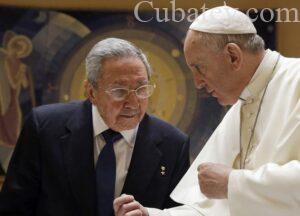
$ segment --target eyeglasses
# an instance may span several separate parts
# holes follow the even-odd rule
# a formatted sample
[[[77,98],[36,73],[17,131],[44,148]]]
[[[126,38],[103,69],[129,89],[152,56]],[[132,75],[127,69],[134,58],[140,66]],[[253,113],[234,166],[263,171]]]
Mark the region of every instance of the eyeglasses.
[[[111,96],[115,101],[121,101],[126,99],[128,95],[132,92],[134,92],[136,96],[140,99],[145,99],[150,97],[153,93],[156,86],[154,85],[148,84],[138,87],[137,89],[131,90],[127,88],[114,88],[105,90],[105,92]]]

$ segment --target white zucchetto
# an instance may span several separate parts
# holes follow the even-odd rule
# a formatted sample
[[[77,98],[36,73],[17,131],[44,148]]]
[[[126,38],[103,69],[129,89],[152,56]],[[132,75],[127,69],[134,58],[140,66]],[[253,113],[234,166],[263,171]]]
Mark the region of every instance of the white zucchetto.
[[[196,20],[191,24],[190,29],[197,31],[209,33],[222,34],[256,34],[257,32],[250,18],[245,14],[235,9],[228,6],[221,6],[210,9],[206,11],[196,18]]]

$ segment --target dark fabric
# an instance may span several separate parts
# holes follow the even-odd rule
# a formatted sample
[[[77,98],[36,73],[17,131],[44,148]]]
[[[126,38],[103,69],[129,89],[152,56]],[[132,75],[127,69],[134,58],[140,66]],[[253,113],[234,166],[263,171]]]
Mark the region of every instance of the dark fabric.
[[[0,176],[5,174],[4,170],[1,164],[0,165]]]
[[[106,143],[99,155],[97,162],[96,169],[96,180],[97,202],[97,216],[101,216],[105,215],[109,216],[113,215],[113,203],[115,190],[116,168],[116,159],[113,144],[122,138],[122,135],[118,132],[109,129],[101,133]]]
[[[26,120],[8,168],[7,175],[0,196],[0,216],[10,215],[47,216],[96,216],[96,178],[93,151],[93,134],[91,104],[89,101],[41,106],[33,110]],[[189,142],[187,136],[172,126],[152,116],[145,115],[139,127],[130,165],[123,189],[124,193],[131,194],[144,205],[150,207],[163,208],[176,205],[168,197],[189,166]],[[161,174],[162,167],[165,167],[165,174]]]

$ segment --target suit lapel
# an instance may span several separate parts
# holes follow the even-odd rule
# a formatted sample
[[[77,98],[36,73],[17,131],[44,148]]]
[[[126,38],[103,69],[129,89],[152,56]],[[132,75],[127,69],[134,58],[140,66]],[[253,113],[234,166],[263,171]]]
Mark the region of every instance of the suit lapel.
[[[128,193],[133,195],[137,200],[141,200],[141,199],[155,172],[160,161],[161,156],[161,152],[157,147],[161,141],[162,137],[151,125],[151,118],[146,114],[139,127],[135,144],[131,161],[128,173],[125,182],[122,193]]]
[[[61,137],[61,141],[63,152],[65,165],[68,177],[71,187],[73,193],[77,201],[77,206],[81,207],[82,215],[94,215],[95,209],[95,202],[96,198],[95,189],[95,178],[93,154],[93,133],[91,105],[89,101],[84,101],[74,113],[69,120],[66,125],[66,134]]]

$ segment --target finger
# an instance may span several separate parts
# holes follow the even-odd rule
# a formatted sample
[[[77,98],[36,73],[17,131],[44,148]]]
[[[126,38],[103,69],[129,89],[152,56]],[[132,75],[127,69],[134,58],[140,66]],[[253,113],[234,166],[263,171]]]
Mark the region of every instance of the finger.
[[[125,214],[127,214],[125,213],[131,212],[135,210],[140,210],[140,206],[139,202],[135,201],[133,201],[133,202],[125,204],[120,207],[119,212],[122,214],[120,215]]]
[[[123,215],[126,216],[142,216],[142,211],[138,209],[136,210],[134,210]]]
[[[114,211],[117,212],[118,212],[119,208],[124,204],[134,201],[134,197],[130,195],[123,195],[115,199],[113,203]]]
[[[113,203],[114,211],[117,212],[118,212],[120,207],[125,204],[128,203],[132,202],[134,201],[134,197],[131,195],[122,194],[121,196],[115,199]]]
[[[205,163],[203,163],[198,166],[198,174],[204,175],[208,175],[206,174],[211,173],[211,171],[213,171],[218,168],[216,165],[216,164],[209,162]]]
[[[201,192],[205,195],[207,195],[208,190],[213,186],[210,181],[209,178],[207,171],[202,171],[198,173],[198,182],[200,189]]]
[[[198,166],[198,178],[199,176],[200,175],[207,170],[206,166],[202,164]]]
[[[198,182],[200,189],[201,192],[203,193],[204,182],[200,174],[198,174]]]
[[[197,169],[198,172],[204,169],[208,166],[209,163],[206,162],[204,163],[199,164],[198,168]]]

